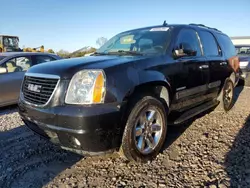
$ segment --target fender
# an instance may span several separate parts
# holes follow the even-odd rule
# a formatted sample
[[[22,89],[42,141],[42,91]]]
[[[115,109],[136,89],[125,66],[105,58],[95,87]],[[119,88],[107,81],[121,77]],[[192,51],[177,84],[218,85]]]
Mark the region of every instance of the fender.
[[[123,100],[130,96],[134,93],[135,89],[139,89],[143,87],[152,86],[152,88],[154,88],[158,90],[153,92],[157,92],[161,98],[163,98],[168,105],[169,105],[169,97],[172,92],[170,89],[170,83],[169,78],[166,78],[161,72],[154,70],[144,70],[137,72],[136,80],[132,83],[134,83],[131,87],[126,93],[123,97]],[[160,88],[156,88],[156,86],[160,86]]]
[[[107,86],[108,90],[106,91],[109,91],[106,96],[106,102],[112,103],[113,102],[121,103],[134,93],[135,89],[139,87],[148,85],[148,84],[152,86],[164,86],[167,90],[168,92],[172,92],[170,89],[170,82],[168,77],[167,79],[163,73],[156,70],[152,70],[152,68],[148,69],[141,69],[136,66],[135,67],[133,63],[130,67],[124,66],[119,66],[119,71],[115,71],[111,69],[106,70],[108,76],[107,79]],[[109,75],[109,71],[113,73]]]

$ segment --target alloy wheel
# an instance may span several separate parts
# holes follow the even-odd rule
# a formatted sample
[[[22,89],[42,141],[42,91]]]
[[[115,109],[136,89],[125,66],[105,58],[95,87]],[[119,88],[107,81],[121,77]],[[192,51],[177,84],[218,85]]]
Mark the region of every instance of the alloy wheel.
[[[134,138],[136,147],[140,153],[144,154],[148,154],[152,152],[158,145],[163,131],[163,118],[158,110],[154,108],[149,108],[140,113],[138,119],[137,119],[134,131],[135,131]]]
[[[227,82],[224,92],[224,102],[225,108],[229,108],[230,104],[231,105],[233,98],[233,84],[232,86],[231,82]]]

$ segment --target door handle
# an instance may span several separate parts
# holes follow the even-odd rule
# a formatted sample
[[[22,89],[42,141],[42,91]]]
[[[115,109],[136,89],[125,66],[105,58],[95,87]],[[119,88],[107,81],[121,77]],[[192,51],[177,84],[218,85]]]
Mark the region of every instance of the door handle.
[[[209,65],[201,65],[200,64],[199,69],[205,69],[209,68]]]
[[[227,62],[220,62],[220,65],[227,65]]]

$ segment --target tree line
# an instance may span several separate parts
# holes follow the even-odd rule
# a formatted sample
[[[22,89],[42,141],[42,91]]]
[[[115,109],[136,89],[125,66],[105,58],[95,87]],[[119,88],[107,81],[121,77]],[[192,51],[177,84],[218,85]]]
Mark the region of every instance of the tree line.
[[[85,51],[80,52],[78,51],[70,53],[70,52],[63,50],[63,49],[57,52],[56,54],[63,58],[68,58],[81,57],[94,52],[96,51],[96,48],[93,48],[93,47]],[[96,44],[100,47],[106,43],[108,39],[104,37],[100,37],[96,40]],[[55,53],[52,49],[52,51],[48,50],[49,53]]]
[[[96,48],[90,48],[90,49],[85,51],[79,52],[73,52],[71,53],[67,51],[63,50],[58,51],[56,54],[61,57],[64,58],[68,58],[81,57],[86,55],[87,54],[92,53],[96,51]]]

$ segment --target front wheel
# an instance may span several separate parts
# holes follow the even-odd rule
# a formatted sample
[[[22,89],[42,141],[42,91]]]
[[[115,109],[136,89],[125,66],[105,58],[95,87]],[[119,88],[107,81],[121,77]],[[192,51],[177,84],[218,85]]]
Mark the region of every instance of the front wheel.
[[[166,108],[161,101],[154,97],[150,96],[144,96],[135,101],[131,106],[130,110],[123,135],[122,144],[120,148],[120,153],[127,159],[133,161],[141,162],[145,162],[154,159],[161,149],[165,141],[166,136],[167,126],[166,122],[167,122]]]

